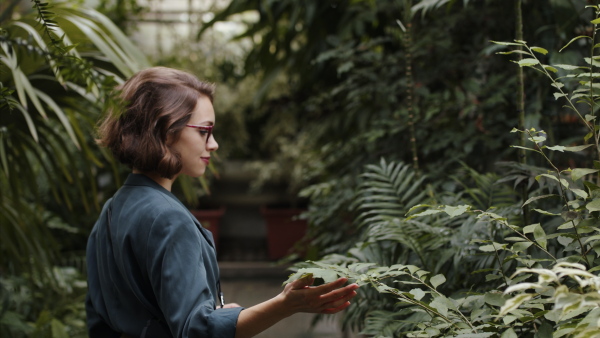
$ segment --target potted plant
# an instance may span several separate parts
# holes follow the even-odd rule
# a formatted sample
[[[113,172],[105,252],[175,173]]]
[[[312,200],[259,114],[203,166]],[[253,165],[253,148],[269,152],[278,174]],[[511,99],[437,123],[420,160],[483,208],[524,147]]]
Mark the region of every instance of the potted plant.
[[[299,243],[301,247],[301,240],[306,235],[307,227],[307,221],[298,217],[305,209],[290,207],[286,205],[282,207],[272,206],[262,206],[260,210],[266,224],[267,232],[268,256],[270,260],[277,260],[282,258],[289,254],[296,253],[301,254],[302,248],[298,248]]]

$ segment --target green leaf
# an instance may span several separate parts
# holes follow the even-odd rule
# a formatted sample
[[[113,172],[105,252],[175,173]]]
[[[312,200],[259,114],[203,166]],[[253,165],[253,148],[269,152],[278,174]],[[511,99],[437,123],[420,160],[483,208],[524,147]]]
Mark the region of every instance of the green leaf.
[[[546,141],[546,137],[542,136],[533,136],[535,137],[531,137],[527,139],[529,140],[536,143],[541,143],[545,141]]]
[[[413,295],[416,300],[420,300],[425,296],[425,292],[423,290],[416,288],[414,289],[412,289],[409,293]]]
[[[444,211],[445,212],[452,218],[461,215],[467,211],[471,209],[469,205],[460,205],[455,207],[451,206],[445,206]]]
[[[591,202],[586,205],[586,210],[587,208],[590,212],[599,211],[600,211],[600,198],[596,198]]]
[[[571,177],[573,181],[576,181],[585,176],[589,174],[595,173],[600,171],[600,170],[596,169],[578,168],[574,168],[576,169],[572,169],[571,173]]]
[[[519,43],[505,42],[495,41],[491,41],[492,43],[500,45],[511,46],[523,46],[524,44]]]
[[[501,317],[509,313],[514,310],[518,309],[518,308],[521,304],[527,300],[531,299],[534,296],[530,294],[520,294],[508,300],[507,300],[503,306],[502,306],[498,315],[499,316]]]
[[[45,102],[55,113],[67,132],[71,140],[75,145],[79,150],[80,148],[79,143],[75,135],[71,124],[63,110],[59,106],[50,96],[43,92],[37,89],[34,89],[35,92],[41,100]]]
[[[523,229],[524,233],[532,232],[536,241],[539,245],[545,249],[546,249],[547,243],[546,234],[542,227],[541,228],[541,224],[537,223],[538,224],[534,224],[524,227]]]
[[[554,194],[548,194],[550,195],[545,195],[533,197],[528,199],[521,207],[523,207],[528,204],[534,201],[550,197],[558,197],[558,195]]]
[[[358,272],[359,272],[365,268],[370,267],[377,265],[376,263],[355,263],[348,266],[348,267],[351,271]]]
[[[545,148],[550,150],[564,152],[564,151],[566,147],[562,146],[546,146]]]
[[[507,244],[501,244],[495,243],[488,245],[480,246],[479,249],[484,252],[492,252],[505,249],[505,248]]]
[[[584,186],[589,189],[589,190],[593,192],[597,190],[600,190],[600,187],[599,187],[593,183],[588,181],[584,181]]]
[[[438,286],[444,283],[446,280],[445,276],[441,274],[438,274],[430,279],[430,282],[434,288],[434,290]]]
[[[535,177],[535,179],[539,181],[539,178],[544,177],[549,178],[558,182],[559,182],[559,179],[555,176],[547,174],[541,174]]]
[[[502,276],[500,275],[489,274],[487,275],[486,276],[486,281],[496,280],[502,278]]]
[[[427,210],[417,214],[412,215],[406,219],[412,219],[417,217],[421,217],[423,216],[436,214],[442,212],[442,210],[429,209]]]
[[[444,298],[446,297],[441,296],[437,296],[429,305],[434,308],[441,314],[446,317],[448,316],[448,303]]]
[[[539,47],[531,47],[531,51],[532,50],[536,52],[540,53],[544,55],[548,54],[548,51],[546,49]]]
[[[532,148],[524,147],[519,146],[511,145],[512,148],[522,149],[530,151],[540,152],[537,150]]]
[[[502,52],[501,52],[496,53],[502,55],[519,54],[523,54],[527,55],[532,56],[532,54],[528,52],[521,50],[510,50],[512,51]]]
[[[566,97],[568,95],[564,93],[555,93],[553,94],[555,99],[558,99],[562,97]]]
[[[537,59],[531,58],[525,58],[527,59],[523,59],[517,62],[521,67],[526,66],[533,66],[539,64],[539,62]]]
[[[539,209],[532,209],[535,211],[542,214],[552,216],[560,216],[560,214],[553,213]]]
[[[580,197],[584,199],[586,199],[588,198],[588,194],[584,190],[578,189],[572,189],[574,188],[570,189],[573,193]]]
[[[569,41],[564,47],[559,50],[559,52],[560,52],[566,48],[572,43],[577,40],[583,38],[588,38],[592,39],[588,36],[578,36],[574,38]]]
[[[515,331],[511,328],[509,328],[509,329],[503,332],[500,338],[518,338],[518,337]]]
[[[518,252],[522,252],[524,251],[532,245],[534,244],[531,242],[518,242],[514,244],[513,245],[511,249],[513,250],[511,251]]]
[[[432,207],[432,205],[424,204],[418,204],[414,206],[409,209],[407,213],[408,214],[419,208],[428,207]]]
[[[595,19],[591,21],[590,22],[595,25],[600,24],[600,18],[596,18],[598,19]]]
[[[581,67],[565,64],[558,64],[553,66],[556,67],[566,70],[574,70],[582,68],[584,68],[585,67]]]
[[[494,292],[490,291],[485,293],[484,298],[485,303],[490,304],[490,305],[499,307],[503,306],[506,301],[506,296],[503,294],[498,292]]]
[[[577,152],[578,152],[586,149],[592,146],[593,146],[593,144],[589,144],[587,145],[578,146],[570,147],[565,147],[564,151]]]
[[[570,229],[574,226],[572,221],[569,221],[564,223],[557,228],[557,230],[561,230]]]
[[[306,278],[319,278],[323,279],[325,283],[328,283],[337,280],[338,274],[335,270],[331,269],[315,268],[302,268],[295,273],[289,276],[288,280],[284,281],[284,285],[292,282],[299,279]]]

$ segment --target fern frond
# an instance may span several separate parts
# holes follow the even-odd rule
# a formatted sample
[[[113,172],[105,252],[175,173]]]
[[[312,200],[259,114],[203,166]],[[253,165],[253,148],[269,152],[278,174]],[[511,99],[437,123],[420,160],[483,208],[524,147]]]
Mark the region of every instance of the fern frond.
[[[426,178],[424,176],[415,180],[416,175],[413,169],[408,165],[401,163],[388,163],[382,158],[379,165],[366,165],[366,170],[361,176],[364,180],[359,186],[357,196],[351,206],[352,209],[357,210],[361,212],[356,221],[360,226],[364,226],[374,222],[384,220],[380,217],[386,216],[401,217],[413,206],[421,202],[426,196],[425,189],[423,189],[423,184]]]
[[[52,8],[51,4],[37,0],[32,0],[33,4],[32,8],[37,11],[37,22],[40,23],[45,34],[51,42],[53,46],[60,54],[64,54],[65,50],[61,47],[61,43],[60,39],[56,39],[52,33],[54,29],[58,27],[58,23],[54,19],[56,14],[50,11],[51,7]]]

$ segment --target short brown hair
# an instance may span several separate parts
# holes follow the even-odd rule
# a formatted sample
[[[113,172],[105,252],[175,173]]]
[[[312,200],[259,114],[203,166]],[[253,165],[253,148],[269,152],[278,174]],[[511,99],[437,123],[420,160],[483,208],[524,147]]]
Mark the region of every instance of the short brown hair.
[[[171,178],[179,172],[182,166],[179,154],[171,150],[170,146],[179,139],[180,133],[188,122],[199,98],[204,96],[213,101],[214,85],[209,83],[198,80],[195,76],[179,70],[163,67],[154,67],[139,72],[134,75],[121,86],[117,87],[119,104],[115,107],[108,109],[107,115],[101,122],[98,129],[99,136],[98,143],[103,146],[107,147],[120,162],[143,172],[152,172],[166,178]]]

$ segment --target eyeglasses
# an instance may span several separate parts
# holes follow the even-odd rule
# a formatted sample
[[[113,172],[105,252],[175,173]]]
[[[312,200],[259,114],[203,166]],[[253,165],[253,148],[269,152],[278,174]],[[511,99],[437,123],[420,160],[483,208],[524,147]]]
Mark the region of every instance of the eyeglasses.
[[[202,136],[205,136],[206,134],[206,141],[207,143],[212,134],[212,129],[213,131],[214,126],[208,126],[196,125],[186,124],[186,127],[189,127],[199,129]]]

